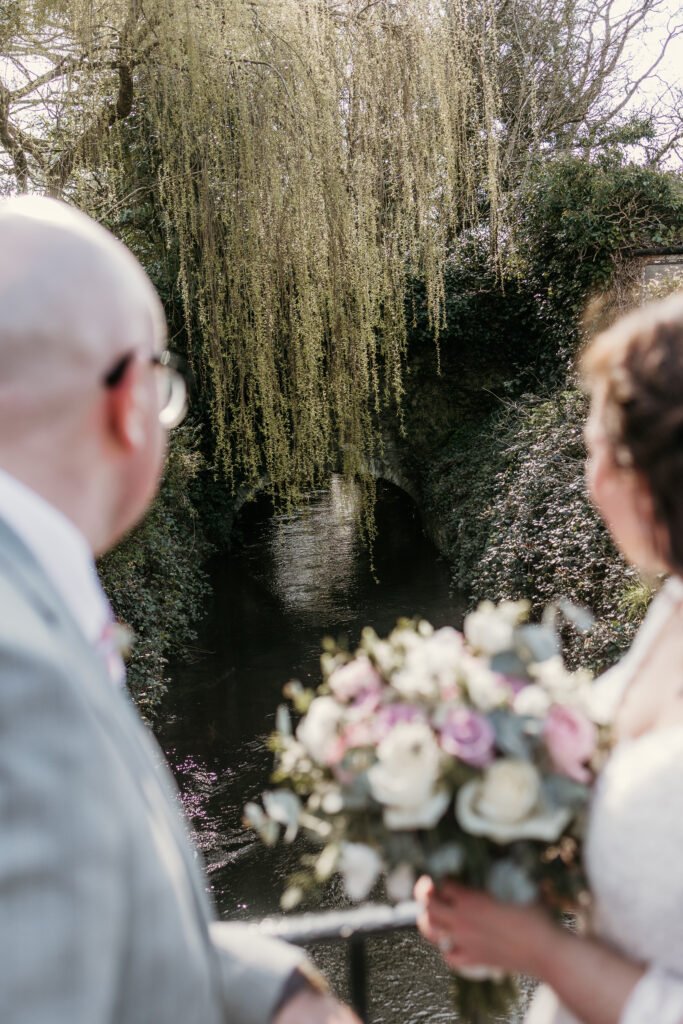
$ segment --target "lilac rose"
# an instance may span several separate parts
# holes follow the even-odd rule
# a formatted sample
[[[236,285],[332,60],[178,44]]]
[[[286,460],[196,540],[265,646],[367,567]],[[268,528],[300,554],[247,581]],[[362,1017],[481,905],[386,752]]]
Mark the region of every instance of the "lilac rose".
[[[495,731],[487,718],[467,708],[457,708],[450,712],[441,728],[440,741],[442,749],[465,763],[475,767],[485,767],[494,760]]]

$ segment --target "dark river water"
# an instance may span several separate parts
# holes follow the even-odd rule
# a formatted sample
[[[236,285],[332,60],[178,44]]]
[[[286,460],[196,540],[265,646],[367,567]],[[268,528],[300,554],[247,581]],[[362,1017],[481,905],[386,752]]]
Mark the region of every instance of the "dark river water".
[[[278,912],[278,901],[300,849],[284,848],[266,849],[241,827],[243,804],[267,788],[272,759],[263,742],[273,725],[284,682],[294,677],[313,685],[319,681],[320,639],[327,634],[356,644],[364,624],[386,634],[400,615],[421,615],[437,626],[460,623],[464,602],[450,592],[448,568],[424,536],[412,500],[390,485],[379,485],[374,576],[357,528],[356,493],[339,478],[333,478],[330,489],[312,495],[306,508],[289,515],[274,514],[266,500],[245,507],[237,525],[233,550],[211,566],[213,593],[193,660],[175,667],[160,738],[175,773],[208,872],[212,893],[222,917],[255,918]],[[453,1021],[447,972],[435,952],[412,933],[397,933],[370,941],[370,1021],[376,1024]],[[320,946],[313,955],[342,996],[345,992],[344,950],[337,946]],[[328,906],[339,905],[331,893]]]

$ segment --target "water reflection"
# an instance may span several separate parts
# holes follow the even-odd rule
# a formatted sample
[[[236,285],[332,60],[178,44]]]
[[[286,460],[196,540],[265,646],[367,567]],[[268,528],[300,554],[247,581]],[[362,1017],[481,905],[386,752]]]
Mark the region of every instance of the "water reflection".
[[[328,634],[356,645],[363,624],[385,634],[401,615],[422,615],[438,626],[458,623],[463,612],[460,597],[450,595],[448,569],[423,536],[412,500],[389,484],[378,489],[375,577],[358,535],[357,493],[340,478],[333,478],[330,489],[312,496],[306,508],[294,514],[276,515],[265,500],[246,507],[239,521],[235,549],[212,566],[214,593],[200,641],[202,650],[193,663],[176,668],[161,737],[181,788],[183,801],[208,869],[213,894],[221,913],[230,917],[257,917],[278,911],[279,896],[301,850],[295,848],[266,849],[241,827],[241,810],[246,800],[258,797],[267,784],[272,759],[263,742],[272,725],[283,683],[293,676],[313,685],[319,680],[320,637]],[[435,953],[414,935],[401,933],[372,942],[371,1021],[383,1024],[451,1020],[448,975]],[[319,948],[314,955],[343,994],[345,973],[343,947]]]
[[[301,623],[308,622],[315,628],[320,622],[322,609],[327,609],[334,617],[338,627],[353,621],[355,611],[353,599],[356,588],[356,563],[359,553],[359,492],[357,486],[339,476],[334,476],[329,490],[313,495],[310,504],[294,514],[274,516],[270,526],[268,542],[272,591],[279,600],[285,614]]]

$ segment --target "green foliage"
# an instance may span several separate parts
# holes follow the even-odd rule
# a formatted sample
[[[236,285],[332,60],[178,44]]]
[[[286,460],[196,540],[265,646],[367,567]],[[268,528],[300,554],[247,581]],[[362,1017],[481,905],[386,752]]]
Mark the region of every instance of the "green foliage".
[[[613,308],[633,301],[633,281],[628,272],[628,250],[648,244],[672,244],[680,240],[683,211],[681,176],[625,163],[610,146],[600,159],[589,161],[573,157],[549,160],[519,195],[517,247],[507,263],[512,277],[503,290],[487,270],[485,247],[471,241],[456,254],[449,269],[449,330],[442,338],[443,388],[451,404],[440,408],[431,395],[439,386],[427,359],[423,333],[415,340],[416,370],[405,400],[410,447],[421,455],[412,463],[418,468],[428,521],[454,569],[454,584],[472,600],[530,597],[537,611],[560,596],[588,606],[596,613],[597,624],[586,638],[567,633],[570,658],[599,669],[612,662],[626,648],[645,610],[651,592],[622,561],[589,501],[584,485],[582,428],[587,403],[577,386],[572,367],[583,333],[582,315],[591,297],[606,292]],[[432,409],[442,411],[430,424]]]
[[[146,51],[135,85],[144,115],[141,136],[148,144],[147,164],[155,170],[160,225],[175,262],[190,357],[197,376],[217,463],[235,486],[265,478],[273,492],[293,496],[318,482],[339,459],[348,473],[361,473],[377,450],[377,410],[400,402],[405,348],[404,298],[407,273],[423,277],[431,327],[436,331],[442,320],[446,238],[478,214],[482,192],[496,236],[498,176],[496,160],[495,5],[485,0],[472,5],[413,0],[408,4],[306,3],[207,2],[193,7],[178,0],[154,0],[155,46]]]
[[[615,272],[628,256],[629,251],[643,246],[680,244],[683,240],[683,180],[679,173],[661,171],[634,163],[625,162],[618,148],[609,146],[598,158],[590,161],[574,156],[548,160],[517,197],[520,274],[538,301],[538,313],[553,330],[560,330],[565,338],[559,352],[567,362],[578,335],[579,321],[589,297],[611,288]]]
[[[153,715],[165,691],[168,658],[181,656],[195,636],[193,624],[203,610],[203,599],[207,591],[207,579],[201,565],[210,551],[197,514],[197,504],[193,494],[202,464],[197,448],[197,439],[191,426],[174,432],[164,478],[159,494],[144,522],[114,550],[101,560],[99,568],[103,583],[118,619],[132,629],[136,637],[128,667],[128,684],[139,708],[147,716]]]
[[[547,428],[562,449],[564,424],[544,419],[538,395],[562,394],[580,335],[579,316],[589,295],[608,286],[628,247],[681,240],[681,178],[624,162],[620,150],[653,130],[647,119],[613,131],[604,101],[604,68],[616,68],[630,30],[622,11],[612,25],[602,6],[557,0],[541,10],[532,3],[339,0],[222,1],[115,0],[95,8],[89,0],[7,0],[0,4],[0,41],[13,77],[0,82],[0,172],[4,187],[58,193],[93,213],[133,248],[161,290],[176,343],[187,348],[196,373],[206,449],[235,484],[262,480],[275,491],[295,493],[321,477],[340,457],[349,473],[370,464],[379,446],[377,426],[398,433],[393,410],[403,400],[402,425],[409,441],[400,455],[436,510],[466,585],[482,584],[474,551],[491,561],[509,546],[498,487],[525,488],[508,510],[511,545],[537,505],[549,516],[548,494],[530,484],[541,463],[525,463],[516,432],[533,446]],[[130,675],[142,705],[151,708],[162,687],[165,659],[187,641],[202,589],[198,566],[204,548],[188,489],[196,482],[197,462],[187,438],[176,442],[164,489],[147,522],[102,564],[116,608],[141,636]],[[219,534],[228,497],[221,482],[204,490],[211,530]],[[561,508],[575,507],[580,459],[573,460],[575,476],[555,479],[552,492]],[[497,585],[515,589],[522,563],[502,560]],[[533,564],[538,588],[556,563],[539,551]],[[461,527],[449,504],[448,489],[472,522]],[[593,527],[576,505],[576,528],[593,538]],[[406,284],[422,281],[406,303]]]
[[[488,231],[489,254],[500,277],[502,243],[525,229],[524,211],[517,226],[510,200],[536,164],[559,152],[607,152],[654,130],[646,117],[613,133],[630,70],[621,57],[649,23],[651,0],[629,0],[617,13],[596,0],[575,1],[411,0],[201,0],[109,0],[4,0],[0,5],[0,40],[7,68],[0,67],[0,187],[50,192],[82,206],[134,245],[169,303],[174,331],[180,326],[197,377],[207,450],[236,486],[266,478],[273,492],[297,496],[342,461],[348,473],[363,472],[380,448],[378,416],[401,405],[406,364],[406,284],[413,277],[421,278],[430,334],[444,328],[449,249],[464,230]]]
[[[637,580],[625,588],[619,601],[619,608],[627,620],[631,620],[637,622],[641,621],[654,595],[656,589],[652,581],[646,580]]]
[[[585,489],[583,469],[585,454],[582,436],[587,401],[577,389],[564,390],[543,398],[530,395],[511,403],[490,417],[476,440],[471,437],[456,503],[451,503],[449,548],[455,553],[455,582],[466,589],[472,600],[528,597],[537,611],[563,596],[592,609],[598,622],[586,637],[568,631],[569,655],[581,664],[602,670],[628,646],[640,617],[622,614],[625,597],[637,581],[633,571],[624,564],[592,507]],[[441,482],[441,502],[444,514],[448,514],[447,484]],[[437,479],[444,468],[437,462],[433,471]]]

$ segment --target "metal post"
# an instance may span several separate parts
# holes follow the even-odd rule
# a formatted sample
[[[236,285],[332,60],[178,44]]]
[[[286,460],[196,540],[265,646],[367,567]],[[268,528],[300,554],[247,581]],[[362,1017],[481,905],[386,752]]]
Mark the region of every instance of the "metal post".
[[[260,932],[302,946],[324,942],[345,942],[348,948],[347,963],[349,977],[350,1001],[361,1020],[368,1021],[368,963],[366,942],[369,937],[399,930],[415,928],[418,911],[418,906],[413,900],[394,906],[368,904],[356,908],[265,919],[251,926]]]
[[[362,933],[351,938],[348,944],[348,960],[351,1003],[361,1020],[367,1020],[367,1005],[368,975],[367,952],[365,940]]]

